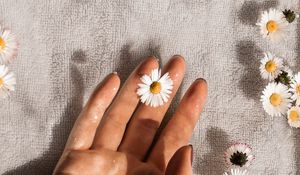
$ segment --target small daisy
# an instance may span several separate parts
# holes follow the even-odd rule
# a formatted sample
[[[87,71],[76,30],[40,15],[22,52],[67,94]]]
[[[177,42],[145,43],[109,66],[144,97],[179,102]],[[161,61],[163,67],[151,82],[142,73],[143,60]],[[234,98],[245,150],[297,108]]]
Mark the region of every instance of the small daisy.
[[[254,159],[254,157],[251,153],[252,149],[246,144],[238,143],[231,146],[226,150],[225,154],[225,158],[226,162],[229,167],[233,166],[234,167],[248,167]]]
[[[11,31],[6,29],[2,30],[0,28],[0,32],[2,32],[0,35],[0,64],[7,64],[11,63],[12,59],[14,59],[17,53],[18,47],[18,43],[14,34],[11,33]]]
[[[8,67],[4,65],[0,65],[0,97],[4,98],[9,96],[10,91],[14,91],[15,90],[16,80],[14,74],[8,70]]]
[[[228,172],[224,173],[224,175],[248,175],[248,171],[246,169],[244,170],[236,168],[235,169],[231,169],[230,173],[226,173]]]
[[[269,52],[263,54],[265,54],[265,56],[261,61],[260,69],[260,73],[262,77],[262,78],[266,79],[270,81],[274,80],[281,72],[283,68],[283,59],[278,57],[277,57]]]
[[[172,89],[173,89],[173,82],[169,75],[169,73],[165,73],[161,78],[161,70],[159,69],[153,69],[150,76],[148,75],[143,75],[141,78],[142,84],[138,84],[139,88],[138,87],[137,94],[140,96],[141,102],[151,106],[151,107],[155,107],[160,106],[167,102]]]
[[[278,83],[272,82],[267,85],[263,91],[263,95],[261,97],[261,102],[262,100],[264,110],[270,115],[273,116],[279,116],[286,113],[286,112],[289,108],[291,106],[291,102],[292,100],[290,99],[291,95],[289,92],[288,87],[280,83]]]
[[[299,128],[300,126],[300,107],[296,106],[292,107],[292,108],[288,110],[287,114],[288,114],[287,116],[289,125],[292,127]]]
[[[261,33],[265,39],[266,38],[267,38],[274,42],[277,42],[284,38],[287,31],[288,23],[283,12],[280,11],[275,9],[269,9],[268,11],[264,11],[262,14],[260,19],[257,25],[260,26]]]
[[[298,72],[294,77],[293,81],[291,85],[291,89],[290,90],[293,94],[291,98],[295,101],[296,101],[296,104],[299,105],[300,103],[300,72]]]

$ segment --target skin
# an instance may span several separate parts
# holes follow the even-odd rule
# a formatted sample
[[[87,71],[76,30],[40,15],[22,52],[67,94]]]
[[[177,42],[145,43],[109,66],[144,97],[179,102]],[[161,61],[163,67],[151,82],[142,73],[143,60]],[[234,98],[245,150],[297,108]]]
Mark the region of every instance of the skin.
[[[141,83],[140,77],[146,74],[150,74],[151,70],[159,67],[158,61],[155,57],[150,57],[146,59],[134,70],[120,89],[120,80],[117,74],[113,73],[107,76],[97,87],[77,119],[71,132],[63,153],[55,169],[53,174],[76,175],[159,175],[167,174],[168,175],[192,175],[192,147],[188,143],[194,128],[198,120],[206,99],[207,93],[207,85],[205,79],[198,79],[193,82],[185,94],[170,120],[162,132],[151,150],[150,148],[151,144],[163,118],[182,81],[185,71],[185,61],[181,56],[175,55],[169,61],[163,68],[162,74],[169,72],[170,76],[174,83],[174,87],[170,96],[169,101],[162,106],[155,108],[148,106],[139,102],[139,98],[136,93],[138,83]]]

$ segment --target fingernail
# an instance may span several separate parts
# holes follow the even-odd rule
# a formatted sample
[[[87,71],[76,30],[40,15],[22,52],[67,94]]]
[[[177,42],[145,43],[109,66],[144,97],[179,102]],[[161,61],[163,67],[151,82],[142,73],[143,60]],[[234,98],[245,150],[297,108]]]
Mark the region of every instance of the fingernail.
[[[206,83],[208,82],[206,80],[202,78],[198,78],[198,79],[195,80],[198,81],[204,81]]]
[[[148,57],[150,58],[154,58],[158,63],[160,61],[159,58],[155,57],[157,56],[152,55],[150,56]]]
[[[117,75],[118,73],[115,71],[111,73],[113,73],[113,74]]]
[[[189,145],[191,148],[191,167],[193,163],[193,146],[191,144]]]
[[[178,54],[174,55],[173,54],[172,58],[183,58],[181,59],[185,60],[184,57]]]

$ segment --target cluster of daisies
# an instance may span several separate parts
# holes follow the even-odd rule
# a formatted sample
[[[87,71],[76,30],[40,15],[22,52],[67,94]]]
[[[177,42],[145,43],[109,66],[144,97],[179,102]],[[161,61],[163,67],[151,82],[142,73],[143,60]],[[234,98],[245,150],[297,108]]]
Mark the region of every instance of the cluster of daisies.
[[[13,73],[9,70],[8,66],[16,56],[17,55],[18,47],[18,43],[15,36],[11,32],[10,30],[0,28],[0,97],[3,98],[8,97],[10,93],[10,91],[14,91],[15,90],[16,80],[14,73]]]
[[[248,175],[248,171],[247,169],[251,164],[255,157],[254,156],[252,153],[252,151],[251,147],[246,144],[242,143],[238,143],[231,145],[226,151],[224,157],[225,155],[225,161],[228,168],[229,172],[225,172],[224,175]]]
[[[286,116],[289,124],[291,127],[300,128],[300,106],[299,108],[300,102],[300,72],[294,75],[290,68],[285,65],[283,58],[278,57],[270,52],[265,53],[265,57],[261,60],[260,71],[262,78],[267,79],[269,82],[267,86],[264,89],[262,93],[261,99],[264,109],[269,115],[274,116]]]
[[[286,116],[288,122],[291,127],[299,128],[300,126],[300,72],[295,75],[287,65],[284,59],[273,54],[267,51],[264,56],[261,60],[260,71],[262,78],[268,80],[269,82],[262,92],[261,100],[263,105],[264,110],[271,116]],[[289,24],[293,22],[299,16],[293,11],[289,10],[285,10],[282,12],[274,9],[270,9],[270,10],[263,12],[262,16],[258,24],[261,29],[261,33],[272,41],[278,41],[283,38],[288,29]]]

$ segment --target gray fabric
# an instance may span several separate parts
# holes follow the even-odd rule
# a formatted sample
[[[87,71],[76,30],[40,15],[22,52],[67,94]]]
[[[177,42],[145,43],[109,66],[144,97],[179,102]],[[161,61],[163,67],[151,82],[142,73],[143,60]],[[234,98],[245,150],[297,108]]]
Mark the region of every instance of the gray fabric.
[[[16,174],[50,174],[62,150],[73,123],[92,90],[105,75],[113,71],[118,71],[123,80],[145,56],[153,54],[160,58],[163,64],[175,53],[184,55],[188,66],[185,80],[179,91],[177,101],[196,77],[205,77],[209,85],[209,95],[205,110],[200,121],[195,129],[191,142],[194,146],[194,174],[215,175],[222,174],[225,168],[222,154],[229,144],[236,141],[246,142],[253,147],[256,159],[250,169],[253,174],[275,175],[300,174],[300,132],[289,128],[284,118],[272,118],[265,114],[259,101],[260,93],[265,84],[260,78],[258,67],[262,51],[270,50],[287,58],[295,71],[299,70],[300,44],[300,25],[294,24],[287,41],[280,45],[272,45],[261,38],[255,23],[260,10],[272,7],[282,8],[288,6],[300,9],[297,0],[266,1],[204,0],[175,0],[171,1],[161,0],[146,1],[88,0],[0,0],[0,18],[5,26],[12,28],[19,38],[21,47],[18,57],[10,66],[18,78],[17,90],[9,100],[1,100],[0,127],[0,173],[5,175]]]

